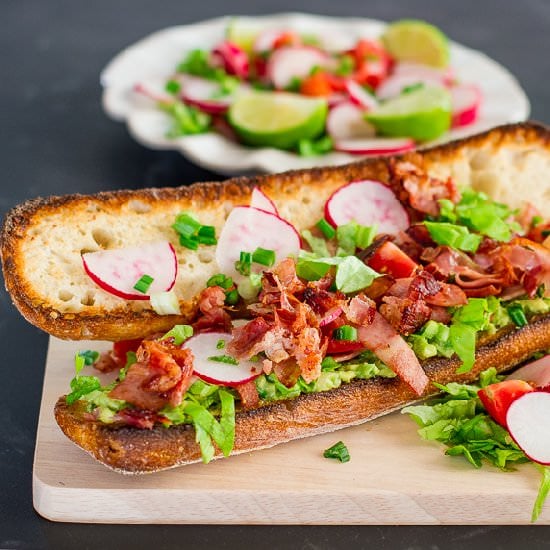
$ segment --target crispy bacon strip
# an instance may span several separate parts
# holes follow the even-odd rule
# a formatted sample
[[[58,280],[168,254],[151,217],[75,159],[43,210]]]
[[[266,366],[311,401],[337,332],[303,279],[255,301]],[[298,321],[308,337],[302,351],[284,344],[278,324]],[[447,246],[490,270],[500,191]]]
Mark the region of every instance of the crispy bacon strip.
[[[198,319],[193,325],[195,331],[217,329],[228,332],[231,330],[231,319],[224,307],[226,298],[224,289],[218,286],[204,288],[199,297],[199,309],[201,314]]]
[[[255,382],[253,380],[240,385],[234,386],[239,395],[241,402],[242,407],[246,410],[254,408],[259,405],[259,395],[256,386]]]

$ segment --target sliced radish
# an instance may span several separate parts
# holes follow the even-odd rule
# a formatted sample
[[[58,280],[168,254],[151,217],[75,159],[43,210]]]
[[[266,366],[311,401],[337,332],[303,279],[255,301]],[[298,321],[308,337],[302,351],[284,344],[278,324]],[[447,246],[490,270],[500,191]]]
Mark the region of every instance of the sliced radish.
[[[215,63],[223,67],[227,73],[234,75],[242,79],[246,79],[249,74],[249,61],[247,53],[241,48],[232,42],[224,41],[216,46],[212,52],[212,56]]]
[[[142,300],[149,299],[149,295],[170,290],[174,285],[176,279],[178,266],[175,250],[171,244],[167,241],[145,244],[141,246],[84,253],[82,259],[85,271],[96,284],[108,292],[119,297],[132,300]],[[147,290],[147,294],[138,291],[133,288],[143,275],[148,275],[154,279]]]
[[[157,86],[154,86],[150,83],[146,84],[142,83],[135,84],[133,89],[136,93],[148,98],[155,102],[160,103],[168,104],[173,103],[174,99],[165,93],[165,91]]]
[[[349,183],[338,189],[331,195],[325,205],[325,217],[333,226],[339,226],[354,221],[362,225],[371,226],[377,224],[378,233],[396,234],[407,229],[410,225],[408,214],[389,187],[378,181],[370,180],[363,180]]]
[[[231,334],[222,332],[204,332],[196,335],[187,340],[183,347],[190,349],[193,355],[193,368],[196,375],[206,382],[221,385],[236,386],[254,379],[262,372],[262,363],[248,360],[235,360],[238,364],[223,362],[225,358],[230,358],[226,350],[227,346],[232,339]],[[222,358],[221,360],[210,359],[213,357]]]
[[[549,354],[518,369],[508,376],[507,379],[516,380],[522,380],[527,382],[536,387],[545,388],[550,386],[550,354]]]
[[[348,79],[346,82],[346,89],[352,102],[354,103],[363,109],[368,110],[374,109],[378,106],[378,102],[375,97],[367,92],[362,86],[352,79]]]
[[[283,35],[285,31],[278,29],[273,28],[271,29],[266,29],[259,33],[254,41],[253,46],[253,51],[257,53],[269,52],[269,51],[273,50],[278,39]]]
[[[349,100],[340,104],[331,109],[327,117],[326,126],[328,135],[335,141],[359,138],[371,137],[375,135],[375,128],[368,122],[364,118],[364,111]]]
[[[278,48],[271,56],[268,62],[267,69],[267,75],[270,80],[277,89],[284,89],[291,84],[293,79],[297,78],[301,79],[309,75],[314,67],[324,67],[329,63],[330,59],[325,53],[318,49],[307,46],[294,46]]]
[[[258,187],[254,187],[252,192],[250,206],[264,211],[269,212],[278,216],[278,211],[275,205],[271,199]]]
[[[446,85],[451,85],[454,81],[455,78],[451,66],[445,69],[441,69],[421,64],[409,62],[399,62],[394,65],[392,71],[392,75],[412,75],[418,77],[425,77],[431,79],[439,80]]]
[[[330,109],[331,109],[342,103],[349,101],[349,96],[347,93],[335,92],[330,95],[327,98],[328,105]]]
[[[414,141],[410,138],[377,138],[373,139],[369,138],[357,139],[342,139],[334,141],[334,149],[338,151],[352,154],[371,155],[393,154],[402,153],[414,149],[416,145]]]
[[[525,394],[511,403],[506,416],[506,423],[511,436],[517,444],[529,458],[536,462],[546,465],[550,464],[550,421],[550,393],[537,391]]]
[[[325,326],[331,323],[339,317],[343,312],[342,308],[339,306],[335,306],[326,313],[324,317],[320,320],[319,325],[321,327]]]
[[[220,85],[215,81],[188,75],[181,75],[178,79],[182,86],[181,97],[187,103],[196,107],[205,112],[212,114],[222,114],[226,112],[234,99],[234,95],[231,94],[218,97],[220,90]]]
[[[405,88],[419,84],[430,86],[446,87],[445,83],[440,79],[425,75],[407,74],[399,74],[388,77],[377,89],[376,94],[378,99],[383,100],[399,96]]]
[[[474,123],[477,119],[482,99],[482,95],[480,89],[474,85],[465,84],[463,85],[457,85],[450,88],[452,103],[452,127],[462,127]]]
[[[289,256],[297,256],[301,245],[301,239],[296,229],[288,222],[272,213],[249,206],[238,206],[231,211],[220,234],[216,250],[216,259],[221,272],[231,276],[238,281],[244,277],[235,270],[235,262],[240,259],[240,251],[253,252],[259,247],[274,251],[278,262]],[[253,263],[253,268],[258,271],[262,271],[262,266]]]

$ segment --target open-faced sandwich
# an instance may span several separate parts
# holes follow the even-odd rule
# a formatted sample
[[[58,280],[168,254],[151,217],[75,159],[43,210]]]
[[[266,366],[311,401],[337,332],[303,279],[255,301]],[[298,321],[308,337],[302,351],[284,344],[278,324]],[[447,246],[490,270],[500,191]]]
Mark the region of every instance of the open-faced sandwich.
[[[526,124],[498,128],[472,138],[401,157],[373,159],[350,165],[171,188],[34,199],[11,210],[3,226],[1,249],[6,286],[16,306],[32,324],[62,339],[113,340],[113,350],[103,356],[88,350],[75,356],[77,373],[55,407],[58,426],[74,442],[110,468],[127,473],[144,473],[262,448],[364,422],[439,392],[442,384],[473,381],[490,366],[500,373],[550,350],[550,250],[548,243],[550,133],[542,127]],[[88,365],[114,373],[108,386],[80,370]]]

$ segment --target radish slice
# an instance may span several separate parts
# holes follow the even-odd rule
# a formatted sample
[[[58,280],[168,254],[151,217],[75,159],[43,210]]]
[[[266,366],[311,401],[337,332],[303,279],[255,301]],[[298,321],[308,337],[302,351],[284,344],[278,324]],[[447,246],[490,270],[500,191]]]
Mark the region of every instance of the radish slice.
[[[86,253],[82,255],[83,266],[86,272],[97,285],[108,292],[119,297],[131,300],[146,300],[152,294],[170,290],[174,285],[176,279],[178,266],[175,250],[170,242],[162,242],[150,243],[140,246]],[[141,293],[133,288],[143,275],[148,275],[154,279],[147,290],[147,294]]]
[[[133,88],[134,92],[151,100],[158,103],[169,104],[173,103],[174,99],[165,93],[164,89],[161,89],[157,86],[152,86],[151,83],[146,84],[142,83],[136,83]]]
[[[479,109],[481,104],[482,96],[480,89],[474,85],[458,85],[450,88],[452,103],[452,127],[462,127],[474,123],[478,117]]]
[[[350,101],[348,101],[338,105],[331,109],[327,117],[326,127],[328,135],[335,141],[358,138],[371,137],[375,135],[375,128],[368,122],[364,119],[364,111],[356,105]]]
[[[295,228],[288,222],[272,213],[249,206],[237,206],[231,211],[220,234],[216,250],[216,259],[221,272],[227,275],[231,275],[238,282],[244,278],[235,268],[235,262],[239,259],[241,251],[252,252],[259,247],[274,251],[276,255],[276,263],[289,256],[298,256],[301,244],[301,239]],[[252,267],[259,272],[267,268],[254,263]]]
[[[405,88],[418,84],[423,84],[429,86],[434,86],[445,87],[445,83],[440,79],[425,75],[405,74],[397,74],[388,78],[377,88],[376,93],[378,99],[383,100],[399,96]]]
[[[317,66],[322,67],[326,66],[329,61],[328,56],[323,52],[315,48],[307,46],[298,46],[296,47],[284,47],[276,50],[271,56],[268,62],[267,73],[269,79],[277,89],[284,89],[292,83],[293,78],[297,78],[301,79],[309,75],[312,69]]]
[[[452,68],[440,69],[421,64],[408,62],[400,62],[395,64],[392,71],[392,75],[412,75],[418,77],[425,77],[430,79],[439,80],[446,85],[451,85],[455,79]]]
[[[330,109],[331,109],[342,103],[347,102],[349,99],[349,95],[344,93],[336,92],[335,92],[330,95],[327,98],[328,105]]]
[[[187,340],[183,347],[191,350],[193,357],[193,363],[194,373],[206,382],[221,385],[236,386],[254,379],[262,372],[262,363],[248,360],[240,360],[234,364],[208,359],[212,357],[230,357],[226,350],[227,346],[232,339],[231,334],[220,332],[204,332],[196,335]],[[222,340],[224,343],[223,347],[219,344]]]
[[[370,155],[395,154],[411,150],[415,148],[415,142],[410,138],[384,138],[372,139],[366,138],[364,139],[358,139],[338,140],[334,142],[334,149],[338,151],[354,154]]]
[[[339,306],[335,306],[326,313],[324,317],[320,320],[319,325],[320,328],[329,324],[338,318],[343,312],[342,308]]]
[[[249,74],[249,61],[247,53],[237,45],[228,41],[224,41],[216,46],[212,53],[212,57],[215,63],[223,67],[227,73],[234,75],[242,79],[246,79]]]
[[[277,40],[281,37],[284,31],[280,29],[271,28],[273,29],[266,29],[257,35],[252,48],[254,52],[259,53],[268,52],[274,49],[275,44]]]
[[[346,81],[346,89],[350,97],[351,101],[363,109],[368,110],[374,109],[378,106],[378,102],[375,97],[370,94],[359,84],[355,81],[350,79]]]
[[[182,89],[181,94],[183,101],[198,108],[203,111],[212,114],[222,114],[226,112],[234,99],[234,93],[220,97],[215,97],[220,91],[220,85],[215,81],[187,75],[183,75],[179,79],[182,85]]]
[[[550,421],[550,393],[536,391],[525,394],[512,402],[507,412],[506,423],[511,436],[517,444],[529,458],[536,462],[546,465],[550,464]]]
[[[266,211],[278,216],[278,211],[275,205],[271,199],[259,188],[255,187],[252,192],[250,206],[258,209]]]
[[[525,381],[538,388],[544,388],[550,386],[550,354],[549,354],[518,369],[508,376],[507,379],[520,380]]]
[[[325,205],[325,217],[333,226],[339,226],[355,220],[358,224],[369,226],[377,225],[378,233],[396,234],[407,229],[410,225],[408,214],[389,187],[378,181],[370,180],[363,180],[350,183],[336,190],[330,197]]]

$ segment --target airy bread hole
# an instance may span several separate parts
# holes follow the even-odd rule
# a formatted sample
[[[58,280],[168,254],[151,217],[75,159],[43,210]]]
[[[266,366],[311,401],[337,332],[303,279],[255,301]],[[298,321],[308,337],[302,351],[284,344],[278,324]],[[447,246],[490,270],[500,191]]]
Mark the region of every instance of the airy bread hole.
[[[101,228],[97,228],[92,230],[92,236],[95,242],[100,246],[104,248],[109,248],[109,247],[113,240],[113,237],[111,233],[105,229]]]
[[[95,296],[93,292],[89,291],[88,290],[84,296],[83,296],[81,300],[81,304],[85,306],[93,306],[95,303]]]
[[[142,213],[146,213],[150,211],[152,207],[148,204],[138,200],[133,200],[128,203],[128,208],[132,211],[139,214]]]
[[[67,290],[63,289],[59,291],[58,296],[59,300],[66,302],[70,301],[73,298],[74,294]]]
[[[210,263],[214,260],[213,255],[211,251],[200,251],[198,257],[199,255],[199,258],[200,262],[205,264]]]
[[[96,252],[97,250],[96,248],[92,249],[93,248],[84,248],[80,250],[80,254],[82,255],[88,253]]]
[[[486,151],[480,150],[482,151],[477,152],[471,157],[470,161],[470,165],[472,170],[482,170],[488,167],[491,162],[491,155]]]

